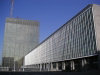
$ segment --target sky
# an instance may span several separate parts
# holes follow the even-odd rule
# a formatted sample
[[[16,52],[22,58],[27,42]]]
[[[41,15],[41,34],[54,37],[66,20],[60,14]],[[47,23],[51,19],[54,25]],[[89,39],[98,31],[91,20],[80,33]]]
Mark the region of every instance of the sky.
[[[40,22],[40,36],[39,38],[41,43],[44,39],[45,39],[51,34],[64,24],[74,16],[85,7],[89,4],[100,4],[100,0],[14,0],[14,7],[13,14],[13,18],[19,18],[27,20],[36,20]],[[10,16],[11,0],[0,0],[0,61],[1,63],[2,54],[4,33],[5,23],[6,17],[9,17]]]

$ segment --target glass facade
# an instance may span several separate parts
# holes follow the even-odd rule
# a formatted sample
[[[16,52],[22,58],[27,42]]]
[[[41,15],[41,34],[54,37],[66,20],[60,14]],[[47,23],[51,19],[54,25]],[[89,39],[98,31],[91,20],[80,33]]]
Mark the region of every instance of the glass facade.
[[[95,55],[97,51],[96,46],[96,41],[95,34],[94,23],[93,19],[92,6],[89,6],[83,10],[79,13],[66,23],[60,28],[45,40],[35,48],[30,53],[25,56],[25,65],[39,64],[46,63],[62,61],[66,60],[70,60],[75,59],[82,58]]]
[[[9,67],[13,68],[14,66],[14,64],[19,64],[15,62],[17,62],[21,59],[35,47],[39,42],[39,30],[38,32],[39,28],[39,23],[37,21],[25,20],[18,19],[12,18],[7,18],[6,21],[5,28],[4,39],[3,54],[3,60],[2,65],[5,67]]]

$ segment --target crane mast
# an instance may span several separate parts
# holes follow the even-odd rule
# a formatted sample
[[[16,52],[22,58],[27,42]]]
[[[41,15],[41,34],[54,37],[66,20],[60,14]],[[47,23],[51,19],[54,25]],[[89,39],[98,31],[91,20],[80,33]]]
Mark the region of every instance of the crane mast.
[[[11,4],[10,13],[10,17],[13,17],[13,10],[14,4],[14,0],[11,0]]]

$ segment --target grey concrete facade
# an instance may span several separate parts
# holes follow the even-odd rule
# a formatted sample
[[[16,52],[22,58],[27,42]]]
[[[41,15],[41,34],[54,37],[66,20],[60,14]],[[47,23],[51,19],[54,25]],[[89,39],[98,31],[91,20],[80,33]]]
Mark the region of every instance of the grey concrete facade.
[[[12,68],[16,68],[18,65],[18,61],[20,64],[24,62],[22,62],[23,57],[33,49],[39,42],[39,22],[30,20],[25,20],[14,18],[7,18],[6,20],[5,29],[4,38],[3,53],[3,59],[2,66]]]
[[[97,48],[99,57],[99,63],[100,63],[100,5],[93,5],[93,10],[92,8],[93,12],[94,16],[93,14],[94,21],[94,25],[95,29],[96,41]],[[100,68],[100,64],[99,64],[99,68]]]
[[[100,39],[99,35],[100,31],[100,9],[100,5],[98,5],[92,4],[94,5],[89,5],[81,11],[79,13],[66,23],[60,28],[52,34],[46,39],[41,43],[32,50],[34,51],[32,51],[25,56],[25,70],[30,71],[88,71],[92,69],[98,69],[98,66],[100,63],[98,59],[99,58],[100,60],[100,53],[99,55],[100,47]]]

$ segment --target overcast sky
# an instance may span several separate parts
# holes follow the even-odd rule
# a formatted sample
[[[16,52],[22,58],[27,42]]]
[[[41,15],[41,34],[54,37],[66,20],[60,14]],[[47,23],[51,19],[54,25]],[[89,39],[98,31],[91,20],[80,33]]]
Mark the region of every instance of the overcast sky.
[[[17,18],[17,17],[22,19],[29,20],[36,20],[40,22],[40,42],[42,41],[55,31],[61,26],[74,16],[81,10],[89,4],[100,4],[100,0],[14,0],[14,7],[13,14],[13,18]],[[2,53],[3,43],[4,32],[5,20],[7,16],[8,18],[10,13],[11,1],[9,0],[0,0],[0,62],[1,60]]]

